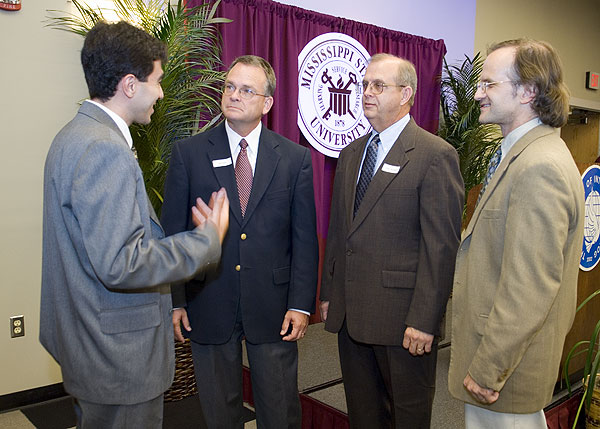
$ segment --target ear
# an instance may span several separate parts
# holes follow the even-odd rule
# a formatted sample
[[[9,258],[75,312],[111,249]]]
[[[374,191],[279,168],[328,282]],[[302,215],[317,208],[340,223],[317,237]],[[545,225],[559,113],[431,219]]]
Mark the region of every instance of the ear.
[[[520,95],[520,100],[521,104],[528,104],[534,100],[537,94],[537,91],[534,85],[528,84],[527,85],[523,84],[522,86],[521,84],[522,92]]]
[[[414,92],[413,88],[409,87],[411,86],[407,86],[403,88],[401,88],[402,94],[401,105],[403,105],[407,104],[410,100]]]
[[[265,97],[263,110],[261,114],[265,115],[269,112],[273,105],[274,100],[272,96],[267,96],[269,97]]]
[[[132,74],[126,74],[121,80],[118,85],[118,86],[122,91],[126,97],[131,98],[135,95],[137,85],[138,81],[136,77]]]

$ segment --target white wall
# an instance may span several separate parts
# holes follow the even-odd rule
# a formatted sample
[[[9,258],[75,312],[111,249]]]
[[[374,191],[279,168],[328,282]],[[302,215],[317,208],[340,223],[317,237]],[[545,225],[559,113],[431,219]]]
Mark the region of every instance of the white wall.
[[[0,196],[0,391],[0,395],[60,382],[59,368],[40,345],[38,339],[41,256],[43,163],[52,138],[75,113],[78,101],[87,95],[78,57],[82,39],[77,36],[43,27],[47,8],[67,10],[67,0],[24,0],[21,11],[15,12],[0,11],[0,39],[2,43],[0,50],[0,152],[3,158],[0,176],[3,191]],[[9,339],[9,316],[21,314],[25,316],[25,337]]]
[[[479,0],[477,4],[475,41],[475,50],[485,52],[490,43],[521,37],[527,37],[549,41],[557,50],[563,63],[565,81],[570,89],[572,105],[600,111],[600,90],[590,90],[585,88],[585,71],[600,73],[600,2],[596,0],[578,0],[574,1],[550,0],[525,1],[521,0],[503,0],[501,8],[496,0]]]
[[[473,51],[475,28],[476,0],[424,0],[420,1],[408,0],[370,0],[366,3],[343,0],[276,0],[280,3],[287,4],[326,14],[372,24],[386,28],[433,39],[444,39],[447,50],[446,60],[451,64],[464,59],[464,54],[471,56]]]

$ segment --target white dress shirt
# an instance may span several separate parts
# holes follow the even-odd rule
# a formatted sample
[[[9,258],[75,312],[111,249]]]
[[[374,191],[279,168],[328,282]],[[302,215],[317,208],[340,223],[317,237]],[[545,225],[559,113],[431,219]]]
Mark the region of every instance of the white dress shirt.
[[[259,149],[259,141],[262,128],[262,122],[259,122],[257,126],[245,137],[241,136],[230,127],[227,121],[225,121],[225,127],[231,151],[234,168],[236,164],[238,155],[241,149],[239,144],[242,139],[245,139],[248,145],[247,150],[248,159],[251,166],[252,171],[254,175],[256,165],[258,149]]]
[[[542,123],[538,116],[511,131],[503,140],[501,143],[502,155],[499,164],[500,164],[514,144],[522,137],[528,132],[534,128],[542,124]]]
[[[379,132],[380,144],[378,145],[377,158],[375,166],[374,175],[375,175],[377,171],[383,162],[383,161],[391,149],[401,133],[410,120],[410,114],[406,114],[406,115],[380,133]],[[367,144],[361,160],[361,170],[366,154]],[[373,130],[369,139],[369,143],[375,135],[379,133]],[[360,173],[357,179],[357,184],[360,177]]]

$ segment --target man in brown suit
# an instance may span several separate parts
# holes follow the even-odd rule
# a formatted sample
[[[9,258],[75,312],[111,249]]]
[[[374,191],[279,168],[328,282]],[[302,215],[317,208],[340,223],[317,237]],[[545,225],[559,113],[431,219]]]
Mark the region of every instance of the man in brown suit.
[[[451,287],[456,253],[459,242],[464,190],[456,151],[446,142],[418,127],[409,114],[418,82],[414,66],[406,60],[387,54],[379,54],[372,57],[362,83],[364,112],[374,131],[356,140],[341,152],[336,172],[321,291],[321,313],[327,331],[338,333],[339,352],[351,428],[429,428],[434,391],[437,350],[436,339]]]
[[[466,428],[509,428],[546,429],[546,423],[542,409],[551,401],[565,338],[575,314],[578,267],[582,249],[584,210],[584,192],[580,174],[569,151],[556,129],[566,123],[569,109],[568,91],[562,80],[561,63],[555,50],[547,43],[528,40],[512,40],[492,46],[484,65],[475,98],[481,105],[480,122],[499,124],[503,135],[500,155],[491,165],[492,178],[487,180],[472,218],[463,235],[457,258],[453,297],[452,341],[449,386],[452,395],[465,402]]]

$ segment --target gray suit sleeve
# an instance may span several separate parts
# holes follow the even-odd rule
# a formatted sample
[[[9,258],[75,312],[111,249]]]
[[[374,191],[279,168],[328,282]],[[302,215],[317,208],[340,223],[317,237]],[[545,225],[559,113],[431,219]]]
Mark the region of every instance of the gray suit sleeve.
[[[74,174],[71,199],[89,261],[95,272],[107,288],[122,289],[143,288],[182,280],[191,277],[205,265],[219,260],[220,248],[217,232],[212,225],[160,239],[147,237],[144,226],[151,222],[149,211],[140,201],[146,201],[145,188],[137,164],[125,146],[107,142],[93,143],[80,160]]]

